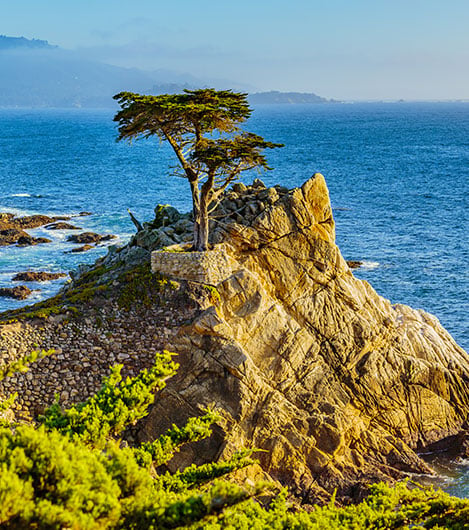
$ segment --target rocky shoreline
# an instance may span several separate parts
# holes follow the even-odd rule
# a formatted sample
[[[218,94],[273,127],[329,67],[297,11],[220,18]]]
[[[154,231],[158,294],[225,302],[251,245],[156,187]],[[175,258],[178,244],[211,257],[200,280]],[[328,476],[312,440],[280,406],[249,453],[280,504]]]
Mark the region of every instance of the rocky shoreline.
[[[52,243],[51,239],[43,237],[34,237],[25,230],[35,229],[43,227],[47,230],[70,230],[77,231],[83,229],[63,221],[70,220],[71,216],[51,216],[39,214],[17,217],[11,213],[5,212],[0,214],[0,247],[10,246],[27,247],[42,244]],[[112,234],[101,235],[93,232],[83,232],[67,236],[66,242],[82,245],[73,248],[67,252],[82,252],[87,251],[102,243],[107,242],[118,237]],[[26,271],[17,273],[11,278],[12,282],[22,281],[27,282],[40,282],[51,281],[66,277],[69,274],[43,271]],[[25,285],[16,286],[0,288],[0,297],[4,297],[19,300],[26,300],[34,291]],[[82,217],[92,214],[84,211],[74,217]]]
[[[356,278],[335,244],[335,227],[325,181],[317,174],[299,189],[267,188],[259,181],[250,186],[238,185],[226,193],[211,224],[211,243],[226,261],[215,280],[195,280],[181,263],[190,260],[197,266],[197,253],[187,252],[191,226],[190,217],[168,206],[157,206],[154,221],[145,224],[125,247],[112,249],[93,266],[83,266],[56,297],[31,307],[1,314],[0,357],[2,363],[22,356],[36,348],[55,349],[55,353],[34,363],[29,372],[6,379],[0,387],[2,393],[17,391],[20,397],[15,414],[25,419],[41,412],[58,391],[65,405],[82,400],[96,391],[110,364],[120,361],[129,375],[150,364],[154,352],[166,348],[176,352],[179,371],[159,396],[147,419],[136,426],[127,439],[144,441],[210,406],[220,410],[224,418],[211,438],[194,449],[189,447],[176,457],[174,466],[207,462],[229,456],[242,446],[261,447],[260,466],[252,472],[286,484],[305,502],[328,498],[335,488],[341,500],[358,499],[367,483],[379,480],[392,481],[409,473],[432,473],[432,468],[418,455],[436,443],[444,444],[465,432],[469,407],[469,358],[432,315],[381,298],[368,283]],[[150,271],[150,254],[157,250],[167,257],[164,271]]]

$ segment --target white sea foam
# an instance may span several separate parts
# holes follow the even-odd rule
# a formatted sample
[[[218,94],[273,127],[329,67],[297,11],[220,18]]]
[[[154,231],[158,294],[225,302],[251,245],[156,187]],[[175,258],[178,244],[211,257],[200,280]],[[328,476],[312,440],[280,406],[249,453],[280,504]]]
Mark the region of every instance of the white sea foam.
[[[380,263],[379,262],[371,261],[364,261],[362,262],[361,263],[361,268],[370,270],[378,268],[380,265]]]
[[[15,193],[17,194],[12,194],[9,196],[14,197],[30,197],[33,195],[26,193]]]

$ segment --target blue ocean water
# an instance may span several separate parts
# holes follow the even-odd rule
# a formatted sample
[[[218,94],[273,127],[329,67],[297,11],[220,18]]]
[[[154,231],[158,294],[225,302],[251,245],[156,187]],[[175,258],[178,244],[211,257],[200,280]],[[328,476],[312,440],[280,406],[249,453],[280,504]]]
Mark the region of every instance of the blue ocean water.
[[[259,106],[245,127],[273,141],[284,143],[286,147],[269,152],[269,163],[275,169],[260,176],[268,184],[299,185],[316,171],[323,173],[328,183],[337,226],[337,241],[345,257],[367,262],[355,275],[370,281],[379,293],[393,301],[421,308],[434,313],[464,348],[469,349],[468,285],[469,271],[468,217],[469,147],[469,103],[396,103],[392,104],[343,104],[296,106]],[[118,234],[122,243],[135,231],[126,211],[130,207],[140,220],[150,220],[155,203],[168,203],[186,211],[191,207],[186,180],[169,176],[175,162],[169,149],[152,140],[135,142],[132,146],[115,142],[116,131],[110,110],[4,110],[0,111],[0,211],[23,213],[73,214],[83,210],[93,211],[93,216],[77,218],[72,221],[87,230]],[[69,232],[38,230],[34,233],[54,239],[54,243],[28,248],[0,247],[0,286],[9,285],[14,272],[29,269],[60,271],[74,268],[78,263],[93,261],[106,250],[104,246],[83,254],[67,254],[63,251],[74,246],[63,242]],[[61,282],[50,282],[33,296],[34,301],[58,290]],[[25,303],[0,298],[0,310],[17,307]]]
[[[273,170],[260,176],[268,186],[278,183],[291,187],[300,185],[316,171],[323,173],[328,183],[337,226],[337,241],[345,258],[365,261],[365,266],[354,273],[370,282],[380,294],[391,300],[427,310],[436,315],[464,349],[469,350],[468,286],[469,278],[468,211],[469,155],[469,103],[395,103],[391,104],[342,104],[299,106],[261,106],[256,109],[246,127],[272,141],[284,143],[286,147],[267,153]],[[92,216],[73,219],[73,223],[87,230],[118,234],[122,244],[135,231],[126,210],[130,208],[140,220],[150,220],[156,203],[169,203],[183,210],[191,209],[187,181],[171,176],[170,167],[176,163],[168,148],[150,140],[132,144],[117,143],[113,112],[106,110],[0,110],[0,212],[70,215],[85,210],[93,212]],[[69,232],[38,230],[33,232],[54,239],[54,243],[23,248],[0,247],[0,286],[9,286],[14,272],[28,270],[67,271],[84,262],[91,262],[107,251],[103,246],[84,254],[68,254],[63,251],[75,246],[64,241]],[[452,493],[468,496],[468,474],[464,465],[452,471],[445,483]],[[57,291],[61,281],[35,286],[41,289],[30,301],[38,300]],[[21,306],[26,303],[0,298],[0,310]]]

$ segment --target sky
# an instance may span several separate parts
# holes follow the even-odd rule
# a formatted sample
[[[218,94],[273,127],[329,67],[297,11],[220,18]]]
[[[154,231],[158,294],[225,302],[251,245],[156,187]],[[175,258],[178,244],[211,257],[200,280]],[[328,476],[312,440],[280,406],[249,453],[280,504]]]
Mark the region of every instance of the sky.
[[[469,99],[469,0],[233,0],[125,0],[1,0],[0,34],[43,39],[64,48],[77,51],[82,55],[120,66],[153,70],[166,69],[190,74],[202,79],[225,79],[240,83],[254,90],[271,90],[313,92],[324,97],[345,100],[416,99]]]

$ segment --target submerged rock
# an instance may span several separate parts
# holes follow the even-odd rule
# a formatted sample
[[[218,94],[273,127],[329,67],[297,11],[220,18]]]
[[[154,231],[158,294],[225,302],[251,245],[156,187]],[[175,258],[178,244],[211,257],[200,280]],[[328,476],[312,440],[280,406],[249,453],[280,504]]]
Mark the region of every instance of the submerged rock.
[[[92,249],[94,246],[87,244],[84,245],[80,247],[76,247],[70,250],[69,252],[74,253],[84,252]]]

